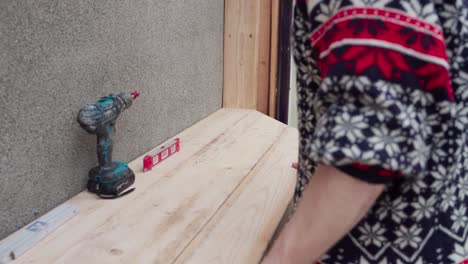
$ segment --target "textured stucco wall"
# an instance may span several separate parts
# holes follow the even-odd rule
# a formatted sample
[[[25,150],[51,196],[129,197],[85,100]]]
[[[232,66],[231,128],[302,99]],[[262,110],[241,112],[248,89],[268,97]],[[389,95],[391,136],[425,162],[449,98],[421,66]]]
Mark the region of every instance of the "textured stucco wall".
[[[24,0],[0,0],[0,224],[0,239],[84,189],[88,169],[96,164],[95,144],[96,138],[85,133],[76,123],[76,115],[81,105],[109,93],[138,89],[142,95],[129,110],[122,114],[118,123],[113,158],[128,162],[221,107],[222,93],[223,0]]]

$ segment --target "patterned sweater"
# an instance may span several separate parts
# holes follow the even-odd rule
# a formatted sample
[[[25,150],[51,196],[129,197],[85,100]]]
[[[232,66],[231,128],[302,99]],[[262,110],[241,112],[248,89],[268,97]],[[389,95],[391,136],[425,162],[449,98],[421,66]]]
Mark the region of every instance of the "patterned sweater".
[[[307,185],[317,163],[331,165],[363,181],[386,184],[386,190],[363,220],[322,258],[321,263],[342,264],[362,264],[369,263],[392,264],[430,264],[468,263],[468,60],[468,0],[296,0],[294,27],[294,55],[298,70],[298,108],[300,137],[299,172],[295,201],[299,203],[302,192]]]

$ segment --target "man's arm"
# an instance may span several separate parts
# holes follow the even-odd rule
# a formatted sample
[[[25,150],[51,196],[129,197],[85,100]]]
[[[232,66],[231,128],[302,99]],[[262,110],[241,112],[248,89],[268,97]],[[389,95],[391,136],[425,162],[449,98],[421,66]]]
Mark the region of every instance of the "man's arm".
[[[331,166],[319,166],[313,176],[295,213],[278,238],[274,243],[271,250],[264,259],[263,264],[310,264],[319,259],[332,246],[351,230],[364,216],[384,189],[384,185],[372,185],[349,176]]]

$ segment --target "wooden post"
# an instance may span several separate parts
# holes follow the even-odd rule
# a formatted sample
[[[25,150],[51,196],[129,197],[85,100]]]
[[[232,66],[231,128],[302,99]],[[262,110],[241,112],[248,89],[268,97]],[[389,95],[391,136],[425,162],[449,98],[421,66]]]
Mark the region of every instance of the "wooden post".
[[[270,77],[269,84],[270,82],[269,95],[269,116],[276,119],[277,85],[278,53],[278,41],[279,19],[279,0],[272,0],[271,11],[271,25],[270,48]]]
[[[223,107],[255,109],[265,114],[269,114],[270,74],[270,57],[271,51],[270,47],[271,41],[270,36],[272,0],[225,0],[224,66],[224,80]]]
[[[258,60],[256,63],[258,69],[257,78],[257,110],[265,114],[268,114],[269,98],[269,92],[270,84],[269,86],[270,74],[270,57],[271,51],[270,47],[271,41],[271,13],[272,5],[271,7],[272,0],[259,0],[259,11],[260,15],[258,19],[258,30],[257,30],[259,38],[256,50],[258,50]]]

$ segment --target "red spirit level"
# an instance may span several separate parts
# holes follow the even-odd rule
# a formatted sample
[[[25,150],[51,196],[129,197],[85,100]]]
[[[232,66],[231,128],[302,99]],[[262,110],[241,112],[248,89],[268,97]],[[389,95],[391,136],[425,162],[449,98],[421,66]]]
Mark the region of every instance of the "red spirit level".
[[[180,138],[176,138],[171,140],[159,148],[155,150],[154,150],[145,156],[143,160],[143,171],[147,171],[151,170],[154,166],[158,164],[180,150]]]

